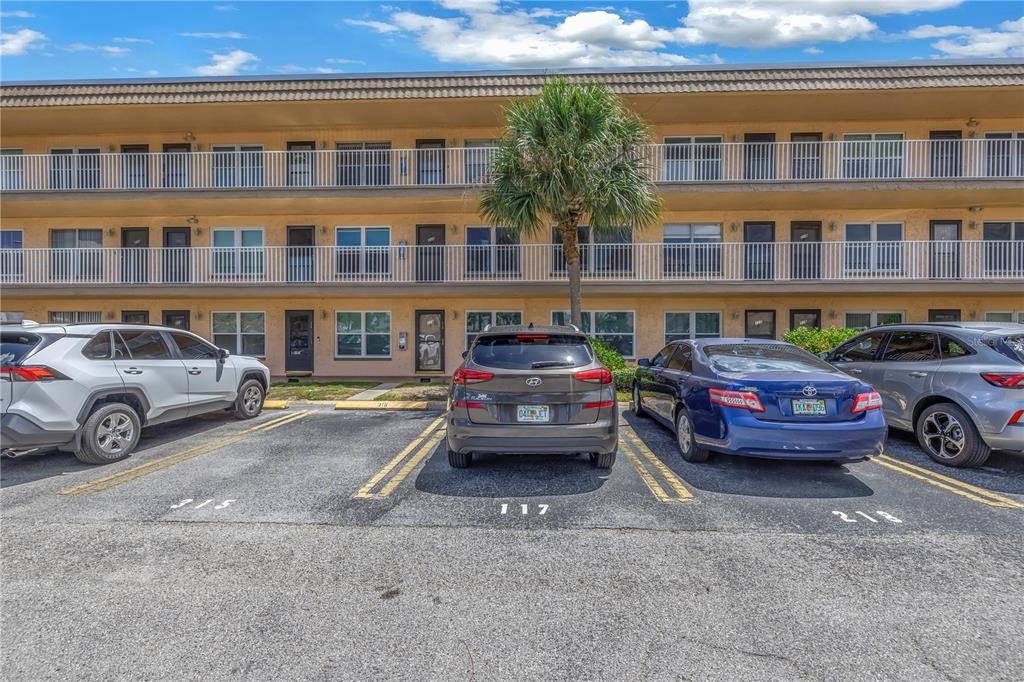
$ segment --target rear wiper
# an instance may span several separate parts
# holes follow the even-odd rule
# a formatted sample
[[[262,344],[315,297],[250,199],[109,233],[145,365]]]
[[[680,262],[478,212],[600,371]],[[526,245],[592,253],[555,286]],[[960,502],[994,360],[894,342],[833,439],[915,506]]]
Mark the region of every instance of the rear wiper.
[[[531,367],[535,369],[541,368],[556,367],[570,367],[575,363],[563,361],[538,361],[532,363]]]

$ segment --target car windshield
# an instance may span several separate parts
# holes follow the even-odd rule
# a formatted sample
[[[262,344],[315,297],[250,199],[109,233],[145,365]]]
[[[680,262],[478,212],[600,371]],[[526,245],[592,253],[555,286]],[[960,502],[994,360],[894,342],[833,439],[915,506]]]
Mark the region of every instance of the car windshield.
[[[526,333],[484,337],[477,340],[472,349],[472,360],[476,365],[505,369],[524,369],[567,368],[583,366],[593,362],[593,354],[584,336],[554,334],[556,335]]]
[[[723,344],[705,346],[704,351],[716,371],[730,373],[761,372],[835,372],[833,367],[811,354],[797,347],[783,344]]]
[[[14,366],[20,363],[28,353],[38,345],[41,339],[38,335],[15,332],[5,332],[0,337],[0,365],[5,366]]]

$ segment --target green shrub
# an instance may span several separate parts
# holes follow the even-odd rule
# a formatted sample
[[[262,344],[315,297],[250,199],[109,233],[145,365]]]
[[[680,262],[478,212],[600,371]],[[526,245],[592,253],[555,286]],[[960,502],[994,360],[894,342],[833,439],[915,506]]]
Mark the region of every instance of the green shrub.
[[[636,372],[636,366],[630,366],[612,371],[613,380],[617,391],[631,391]]]
[[[621,354],[614,348],[608,344],[598,339],[591,337],[590,340],[591,344],[598,361],[614,373],[617,370],[621,370],[626,368],[626,363]]]
[[[802,327],[791,329],[782,336],[783,341],[796,345],[810,352],[815,354],[832,350],[846,340],[859,333],[856,329],[832,327],[825,329]]]

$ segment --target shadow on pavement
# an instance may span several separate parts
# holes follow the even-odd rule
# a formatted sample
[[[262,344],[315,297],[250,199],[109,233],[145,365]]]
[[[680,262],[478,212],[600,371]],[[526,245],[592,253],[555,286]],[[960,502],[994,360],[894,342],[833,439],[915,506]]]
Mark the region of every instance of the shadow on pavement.
[[[914,435],[907,432],[890,429],[886,453],[890,456],[930,470],[968,484],[981,487],[995,492],[1024,495],[1024,455],[1006,451],[993,451],[987,461],[980,467],[971,469],[950,467],[935,462],[920,447]]]
[[[612,469],[597,469],[592,467],[587,457],[556,454],[544,455],[474,455],[472,465],[466,469],[454,469],[449,466],[443,441],[429,457],[415,482],[416,490],[437,495],[486,498],[567,495],[589,493],[599,489],[615,469],[629,465],[621,455]]]

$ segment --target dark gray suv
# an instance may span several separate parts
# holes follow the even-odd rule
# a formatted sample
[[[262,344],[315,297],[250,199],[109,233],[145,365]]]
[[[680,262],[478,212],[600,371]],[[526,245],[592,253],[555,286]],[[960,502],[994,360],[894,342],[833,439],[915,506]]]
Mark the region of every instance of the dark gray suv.
[[[458,469],[471,465],[473,453],[587,453],[594,467],[609,468],[614,463],[618,439],[617,426],[618,416],[615,389],[611,372],[598,361],[586,336],[574,327],[562,326],[532,327],[501,326],[489,327],[477,337],[454,375],[450,390],[447,441],[449,464]]]

